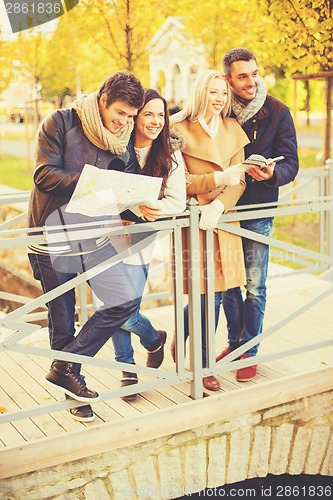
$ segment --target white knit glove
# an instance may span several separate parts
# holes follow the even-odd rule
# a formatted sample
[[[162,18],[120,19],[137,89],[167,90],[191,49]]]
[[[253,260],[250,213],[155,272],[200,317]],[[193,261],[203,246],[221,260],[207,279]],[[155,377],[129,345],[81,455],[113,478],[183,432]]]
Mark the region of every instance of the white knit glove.
[[[216,227],[220,217],[224,210],[224,205],[220,200],[215,200],[209,204],[200,206],[200,210],[201,214],[199,224],[199,228],[203,230],[207,230],[212,229]]]
[[[224,185],[237,185],[239,184],[242,173],[244,173],[247,167],[241,164],[236,164],[238,165],[231,166],[227,168],[223,171],[218,171],[214,172],[214,180],[217,187]]]

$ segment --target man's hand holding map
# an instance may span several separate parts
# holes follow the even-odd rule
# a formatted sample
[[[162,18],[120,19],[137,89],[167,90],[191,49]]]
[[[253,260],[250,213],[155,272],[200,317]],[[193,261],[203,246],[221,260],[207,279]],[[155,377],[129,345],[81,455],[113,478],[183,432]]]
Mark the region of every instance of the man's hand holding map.
[[[66,212],[77,213],[92,217],[110,215],[117,215],[127,209],[139,205],[145,205],[154,204],[158,198],[162,182],[162,178],[153,177],[110,170],[105,170],[86,164],[84,167],[74,192],[66,208]]]

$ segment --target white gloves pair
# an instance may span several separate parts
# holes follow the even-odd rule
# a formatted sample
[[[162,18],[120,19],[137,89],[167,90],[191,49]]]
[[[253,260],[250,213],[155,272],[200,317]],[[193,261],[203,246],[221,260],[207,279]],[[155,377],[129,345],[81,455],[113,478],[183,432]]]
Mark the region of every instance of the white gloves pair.
[[[224,211],[224,204],[219,200],[214,200],[209,204],[200,206],[200,210],[201,214],[199,224],[199,228],[203,230],[207,230],[215,228],[217,225],[220,217]],[[238,185],[240,181],[241,176],[245,171],[246,167],[241,164],[228,167],[225,171],[220,171],[214,172],[214,180],[217,187],[224,185]]]
[[[224,211],[224,204],[219,200],[214,200],[209,204],[200,206],[200,210],[201,214],[199,224],[199,228],[203,230],[207,230],[215,228],[217,225],[220,217]]]
[[[241,164],[238,164],[233,166],[228,167],[225,171],[218,171],[214,172],[214,177],[215,183],[218,187],[224,185],[237,185],[239,184],[242,173],[244,173],[247,167]]]

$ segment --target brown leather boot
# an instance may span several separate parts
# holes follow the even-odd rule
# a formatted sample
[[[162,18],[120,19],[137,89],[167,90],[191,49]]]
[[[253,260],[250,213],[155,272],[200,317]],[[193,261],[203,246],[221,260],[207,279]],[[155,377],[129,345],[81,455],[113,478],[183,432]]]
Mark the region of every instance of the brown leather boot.
[[[73,419],[74,419],[81,422],[89,422],[93,421],[95,417],[91,406],[89,405],[85,405],[83,406],[76,407],[72,408],[69,408],[69,412]],[[72,400],[74,399],[69,396],[65,394],[66,400]]]
[[[137,374],[136,373],[126,372],[122,371],[121,387],[125,387],[131,385],[137,384],[138,382]],[[127,395],[120,397],[125,401],[133,401],[137,398],[138,394],[137,395],[136,393]]]
[[[167,335],[165,331],[157,330],[158,337],[159,337],[155,344],[148,350],[148,356],[146,366],[149,367],[153,368],[157,368],[162,364],[164,357],[164,343],[165,345]]]
[[[47,382],[55,388],[63,390],[67,395],[78,401],[87,402],[95,401],[99,400],[99,394],[95,391],[88,389],[83,375],[80,372],[81,365],[76,363],[72,363],[60,360],[54,360],[51,365],[50,370],[46,377]]]

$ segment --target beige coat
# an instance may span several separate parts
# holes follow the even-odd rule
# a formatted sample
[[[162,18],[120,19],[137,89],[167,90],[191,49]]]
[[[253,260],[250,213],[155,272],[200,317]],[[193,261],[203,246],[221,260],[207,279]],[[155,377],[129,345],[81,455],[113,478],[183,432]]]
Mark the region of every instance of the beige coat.
[[[212,200],[219,199],[224,205],[226,213],[235,205],[245,189],[246,185],[243,179],[238,186],[224,186],[216,187],[213,173],[239,163],[244,160],[244,146],[250,141],[236,120],[229,118],[221,119],[219,129],[216,136],[213,140],[204,130],[199,122],[192,122],[187,119],[173,125],[173,129],[182,135],[187,143],[183,153],[186,166],[187,193],[188,197],[193,197],[202,205],[209,204]],[[245,284],[246,281],[241,237],[232,234],[221,230],[215,230],[214,239],[215,285],[215,291],[221,291]],[[201,293],[205,292],[205,288],[203,253],[203,236],[204,231],[200,231],[201,275]],[[183,256],[184,276],[187,276],[187,229],[183,235]],[[187,280],[184,280],[185,292],[187,294]],[[239,226],[239,222],[230,223]]]

